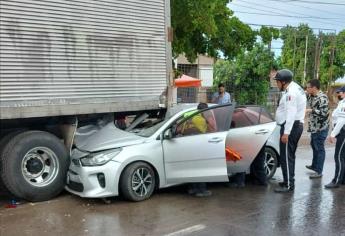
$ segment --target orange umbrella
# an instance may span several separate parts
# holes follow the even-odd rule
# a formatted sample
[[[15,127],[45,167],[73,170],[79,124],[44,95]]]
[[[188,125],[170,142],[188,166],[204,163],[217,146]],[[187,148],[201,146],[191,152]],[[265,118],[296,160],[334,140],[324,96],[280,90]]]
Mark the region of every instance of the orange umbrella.
[[[174,80],[175,87],[181,88],[184,87],[201,87],[201,80],[199,79],[194,78],[183,74],[180,78]]]

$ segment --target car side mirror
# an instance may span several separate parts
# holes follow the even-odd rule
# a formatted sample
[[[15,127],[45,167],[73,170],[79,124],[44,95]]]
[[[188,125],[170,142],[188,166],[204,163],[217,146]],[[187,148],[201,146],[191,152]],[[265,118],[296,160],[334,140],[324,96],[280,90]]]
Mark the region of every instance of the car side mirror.
[[[169,140],[173,138],[173,135],[172,128],[168,128],[170,129],[165,130],[163,136],[164,139]]]

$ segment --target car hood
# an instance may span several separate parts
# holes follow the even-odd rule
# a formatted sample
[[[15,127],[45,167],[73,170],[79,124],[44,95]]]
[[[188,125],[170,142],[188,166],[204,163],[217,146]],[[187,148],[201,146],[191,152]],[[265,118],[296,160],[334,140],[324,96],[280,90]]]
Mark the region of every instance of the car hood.
[[[102,128],[96,127],[98,126],[89,127],[85,129],[82,127],[78,129],[75,138],[75,144],[78,149],[90,152],[95,152],[104,150],[117,148],[127,146],[138,144],[144,142],[146,138],[138,136],[132,133],[127,132],[119,129],[115,127],[114,123],[110,123]]]

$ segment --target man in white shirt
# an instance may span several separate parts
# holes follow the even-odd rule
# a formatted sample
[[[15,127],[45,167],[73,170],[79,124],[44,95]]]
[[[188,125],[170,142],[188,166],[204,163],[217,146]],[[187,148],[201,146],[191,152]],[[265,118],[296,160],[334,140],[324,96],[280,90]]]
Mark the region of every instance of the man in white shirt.
[[[278,88],[283,92],[276,113],[276,123],[281,126],[280,151],[280,160],[284,181],[279,183],[279,187],[275,189],[275,192],[283,193],[293,191],[294,189],[295,163],[296,155],[295,155],[298,143],[303,131],[303,126],[306,107],[306,95],[303,89],[296,83],[292,81],[293,74],[290,70],[284,69],[278,71],[274,79],[276,80]]]
[[[330,183],[324,186],[327,188],[338,188],[341,184],[345,184],[345,85],[343,87],[337,90],[342,99],[338,104],[337,108],[333,111],[332,115],[333,129],[329,137],[330,142],[332,143],[336,142],[334,158],[335,162],[335,173],[334,177]]]
[[[218,86],[218,92],[214,93],[212,97],[212,103],[216,103],[220,105],[223,104],[231,103],[231,97],[229,93],[225,91],[225,87],[224,84],[220,83]]]

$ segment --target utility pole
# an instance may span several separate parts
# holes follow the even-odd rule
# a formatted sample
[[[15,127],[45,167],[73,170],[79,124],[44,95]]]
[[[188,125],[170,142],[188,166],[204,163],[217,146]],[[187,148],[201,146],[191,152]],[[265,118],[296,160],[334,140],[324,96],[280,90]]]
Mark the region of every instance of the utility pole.
[[[304,85],[306,81],[306,76],[307,70],[306,72],[307,68],[306,66],[307,64],[307,59],[308,43],[308,33],[306,36],[305,54],[304,63],[304,71],[302,85]]]
[[[296,29],[294,32],[294,44],[293,59],[293,74],[295,75],[296,74],[295,63],[296,48],[296,42],[297,44],[296,40],[297,42],[296,35]]]
[[[320,79],[319,73],[320,67],[320,63],[322,51],[323,43],[323,36],[322,31],[320,32],[319,43],[318,58],[317,57],[318,62],[317,60],[317,65],[316,78],[319,79]]]
[[[319,74],[320,60],[322,48],[322,33],[323,32],[319,31],[318,39],[316,43],[315,49],[315,53],[314,70],[314,79],[319,79]]]
[[[329,82],[332,82],[333,80],[333,66],[334,60],[335,44],[335,35],[333,35],[331,45],[332,45],[331,48],[330,63],[330,78]]]

